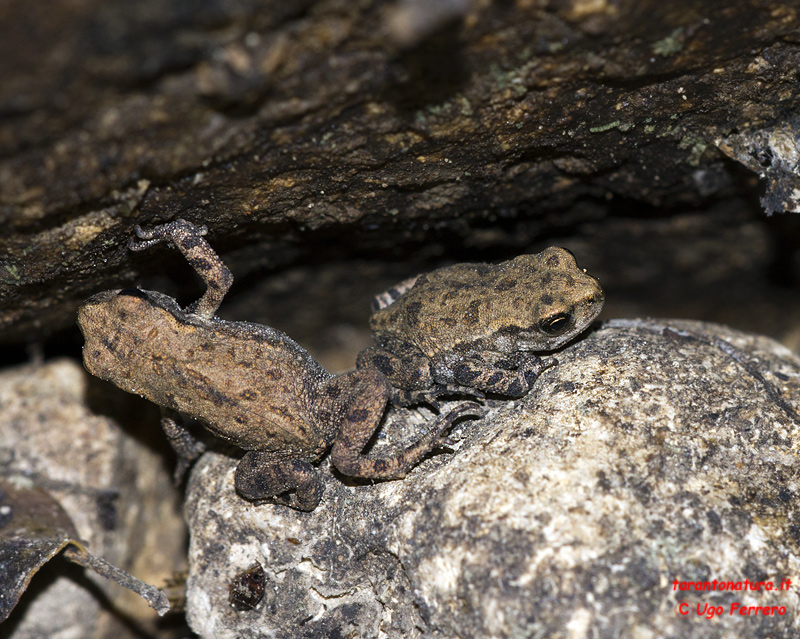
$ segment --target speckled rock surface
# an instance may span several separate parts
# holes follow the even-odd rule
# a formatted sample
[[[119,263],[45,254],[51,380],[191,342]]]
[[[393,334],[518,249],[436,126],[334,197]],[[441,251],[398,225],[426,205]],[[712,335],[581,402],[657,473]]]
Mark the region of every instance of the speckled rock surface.
[[[180,518],[177,492],[172,488],[170,474],[162,456],[148,444],[147,405],[94,379],[74,360],[62,359],[42,364],[31,364],[5,369],[0,375],[0,476],[22,477],[47,493],[61,505],[90,552],[140,578],[160,586],[173,571],[183,567],[185,529]],[[159,626],[158,616],[134,593],[56,557],[34,576],[29,587],[0,631],[0,636],[15,639],[82,639],[147,637]]]
[[[235,459],[219,454],[205,455],[192,474],[186,507],[191,533],[188,611],[191,626],[202,637],[473,637],[630,638],[795,637],[800,630],[796,585],[786,590],[687,592],[673,589],[673,582],[720,581],[800,581],[798,550],[798,421],[794,406],[800,403],[800,359],[771,340],[712,325],[687,322],[614,320],[559,354],[560,365],[545,372],[529,395],[517,402],[494,402],[484,420],[463,422],[454,429],[455,452],[430,458],[403,480],[370,485],[349,485],[329,474],[322,505],[311,514],[241,501],[232,490]],[[264,597],[252,610],[235,610],[229,603],[231,581],[257,561],[265,568]],[[745,606],[784,606],[785,615],[728,614],[735,603]],[[696,613],[704,606],[723,608],[713,620]]]

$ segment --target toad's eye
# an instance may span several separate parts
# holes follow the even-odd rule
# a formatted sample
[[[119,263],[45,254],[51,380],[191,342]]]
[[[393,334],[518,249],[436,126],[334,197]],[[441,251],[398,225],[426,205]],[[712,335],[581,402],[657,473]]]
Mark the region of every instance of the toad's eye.
[[[543,319],[539,324],[539,329],[545,334],[549,336],[557,336],[563,333],[570,326],[571,315],[568,313],[562,313]]]
[[[132,288],[121,289],[117,294],[119,296],[127,296],[138,297],[144,299],[148,299],[147,295],[142,291],[138,289]]]

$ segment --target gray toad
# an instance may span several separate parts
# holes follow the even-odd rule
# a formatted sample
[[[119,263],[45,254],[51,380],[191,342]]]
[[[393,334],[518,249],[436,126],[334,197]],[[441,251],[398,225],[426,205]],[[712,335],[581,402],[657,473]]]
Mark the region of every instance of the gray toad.
[[[247,451],[237,466],[234,483],[240,495],[253,502],[271,501],[305,511],[316,508],[324,488],[313,464],[331,447],[331,463],[347,476],[388,479],[401,477],[441,442],[443,434],[459,417],[479,415],[477,403],[465,403],[430,423],[427,434],[391,459],[372,459],[361,453],[382,419],[390,390],[383,375],[371,368],[333,376],[286,334],[269,327],[251,323],[225,321],[213,316],[232,283],[231,273],[201,235],[205,232],[182,219],[147,230],[135,229],[141,241],[130,241],[131,250],[142,250],[164,240],[176,246],[208,286],[202,297],[184,310],[171,298],[158,292],[133,289],[107,291],[94,295],[79,309],[78,322],[86,341],[83,351],[86,370],[128,392],[138,394],[168,410],[161,422],[184,467],[204,449],[176,417],[183,415],[198,420],[213,433]]]
[[[554,351],[584,331],[603,309],[604,294],[597,280],[578,267],[572,252],[552,246],[536,255],[522,255],[500,264],[458,264],[442,268],[406,281],[377,298],[370,324],[377,346],[363,351],[358,358],[359,370],[375,368],[388,378],[392,386],[392,401],[399,405],[435,401],[436,397],[445,394],[469,394],[480,396],[485,392],[517,398],[527,393],[540,373],[557,362],[552,358],[542,358],[534,353]]]

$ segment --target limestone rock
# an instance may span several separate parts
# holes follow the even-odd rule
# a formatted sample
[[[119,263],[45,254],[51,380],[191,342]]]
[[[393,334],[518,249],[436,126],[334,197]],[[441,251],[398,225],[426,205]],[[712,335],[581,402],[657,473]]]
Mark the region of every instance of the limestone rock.
[[[797,598],[793,590],[675,591],[672,582],[725,581],[798,581],[797,519],[800,359],[769,339],[697,322],[616,320],[558,354],[560,365],[545,372],[527,397],[515,402],[493,401],[485,419],[460,423],[454,430],[455,452],[431,457],[401,481],[359,485],[328,474],[324,502],[311,514],[277,506],[248,504],[234,494],[232,474],[237,460],[221,454],[207,454],[193,471],[186,507],[191,533],[188,611],[190,625],[202,637],[549,637],[791,637],[800,631]],[[258,561],[264,568],[264,598],[251,610],[236,610],[229,604],[231,581]],[[742,606],[777,606],[786,613],[769,616],[728,614],[736,603]],[[701,611],[724,609],[713,621],[697,614]]]
[[[185,529],[177,506],[177,492],[172,488],[170,475],[162,456],[145,441],[153,433],[142,425],[157,424],[138,400],[92,378],[76,361],[63,359],[44,364],[31,364],[5,369],[0,375],[0,471],[1,477],[23,482],[50,496],[64,510],[64,517],[75,530],[78,540],[95,556],[124,569],[143,580],[160,586],[173,571],[183,567]],[[2,636],[17,639],[48,637],[56,639],[140,636],[157,628],[157,615],[136,595],[88,571],[55,558],[34,575],[29,587],[3,626]]]

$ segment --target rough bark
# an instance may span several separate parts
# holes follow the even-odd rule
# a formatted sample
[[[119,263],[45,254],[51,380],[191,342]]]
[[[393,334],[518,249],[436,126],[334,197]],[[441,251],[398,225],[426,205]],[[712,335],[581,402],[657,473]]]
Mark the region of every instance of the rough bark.
[[[605,202],[629,201],[642,208],[691,205],[752,190],[756,181],[740,164],[766,175],[768,210],[793,210],[797,162],[794,125],[800,89],[797,3],[625,0],[621,2],[451,1],[438,14],[421,1],[187,2],[152,0],[135,3],[34,3],[10,0],[0,10],[0,218],[6,231],[0,241],[0,341],[36,340],[72,323],[77,303],[98,289],[130,284],[165,267],[151,258],[132,258],[125,246],[133,224],[149,224],[179,216],[210,225],[213,240],[229,252],[238,271],[363,256],[408,255],[423,246],[431,253],[479,247],[507,251],[587,218],[586,198],[600,202],[588,214],[605,215]]]

